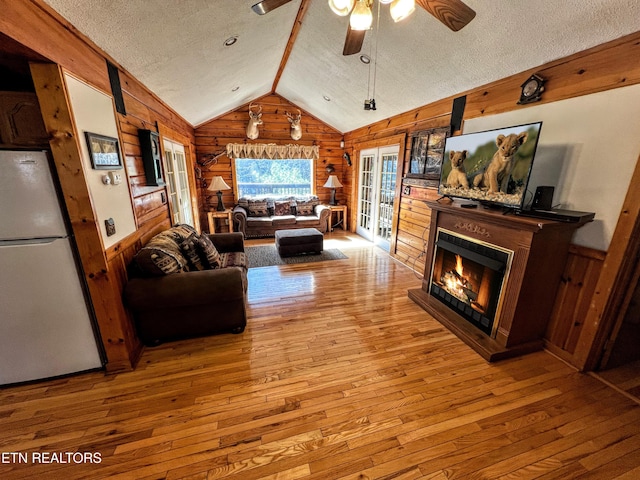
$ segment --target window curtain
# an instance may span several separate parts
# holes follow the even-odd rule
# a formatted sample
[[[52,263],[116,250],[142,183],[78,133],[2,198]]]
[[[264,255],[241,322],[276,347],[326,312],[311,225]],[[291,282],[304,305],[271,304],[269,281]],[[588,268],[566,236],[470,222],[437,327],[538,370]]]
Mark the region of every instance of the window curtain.
[[[228,158],[235,158],[266,159],[319,159],[319,146],[310,146],[290,144],[286,145],[266,144],[251,144],[247,143],[239,144],[229,143],[226,147]]]

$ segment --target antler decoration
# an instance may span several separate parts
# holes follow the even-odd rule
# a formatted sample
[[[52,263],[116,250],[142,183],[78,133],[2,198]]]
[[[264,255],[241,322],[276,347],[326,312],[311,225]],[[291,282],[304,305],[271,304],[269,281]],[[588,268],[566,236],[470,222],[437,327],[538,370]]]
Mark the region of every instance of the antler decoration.
[[[247,138],[254,140],[259,137],[259,133],[258,126],[263,124],[261,119],[262,113],[262,105],[259,105],[259,108],[257,112],[253,112],[252,108],[253,104],[249,104],[249,115],[250,119],[246,128],[246,134]]]

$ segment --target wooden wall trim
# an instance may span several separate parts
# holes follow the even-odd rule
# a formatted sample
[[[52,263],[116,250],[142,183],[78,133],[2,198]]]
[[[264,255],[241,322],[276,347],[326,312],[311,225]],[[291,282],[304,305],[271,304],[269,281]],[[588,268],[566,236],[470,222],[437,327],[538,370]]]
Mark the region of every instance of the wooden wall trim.
[[[605,258],[604,263],[576,350],[574,359],[576,367],[586,371],[593,370],[599,361],[605,344],[614,325],[631,278],[640,247],[640,188],[636,188],[640,181],[640,158],[639,158],[630,182],[630,187],[627,192],[608,252]]]
[[[75,130],[62,70],[57,64],[31,64],[31,71],[45,126],[50,137],[50,144],[64,199],[80,256],[85,278],[88,286],[107,359],[107,370],[131,369],[136,363],[142,347],[136,337],[127,313],[124,309],[119,289],[120,281],[116,272],[109,268],[102,241],[99,227],[93,209],[90,194],[84,174],[78,134]]]

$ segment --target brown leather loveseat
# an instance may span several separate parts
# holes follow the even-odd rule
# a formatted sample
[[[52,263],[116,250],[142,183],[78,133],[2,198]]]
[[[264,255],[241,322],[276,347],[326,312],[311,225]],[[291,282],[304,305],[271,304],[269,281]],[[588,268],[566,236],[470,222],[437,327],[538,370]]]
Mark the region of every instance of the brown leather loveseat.
[[[246,325],[247,264],[244,249],[244,238],[242,233],[227,233],[212,235],[198,235],[194,229],[187,225],[178,225],[153,237],[136,255],[130,267],[130,279],[125,288],[124,295],[125,303],[133,315],[138,335],[145,345],[153,346],[169,340],[203,336],[220,333],[242,333]]]

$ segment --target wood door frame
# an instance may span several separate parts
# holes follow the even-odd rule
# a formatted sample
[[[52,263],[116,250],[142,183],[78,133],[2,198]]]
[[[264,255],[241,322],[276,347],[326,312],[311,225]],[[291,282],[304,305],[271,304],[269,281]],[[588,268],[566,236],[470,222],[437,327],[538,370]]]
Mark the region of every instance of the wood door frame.
[[[117,273],[110,265],[103,247],[99,224],[94,211],[90,193],[84,171],[79,135],[75,127],[62,67],[57,64],[30,63],[30,68],[44,123],[50,138],[49,142],[65,205],[68,212],[72,230],[75,237],[84,275],[100,332],[100,337],[107,357],[106,370],[110,372],[130,370],[135,366],[142,351],[142,344],[136,336],[122,301],[121,283]]]
[[[603,355],[604,349],[616,325],[624,315],[623,309],[628,288],[635,271],[636,259],[640,251],[640,188],[636,188],[640,182],[640,156],[634,170],[615,230],[606,255],[604,262],[574,355],[574,365],[583,371],[595,370]]]

